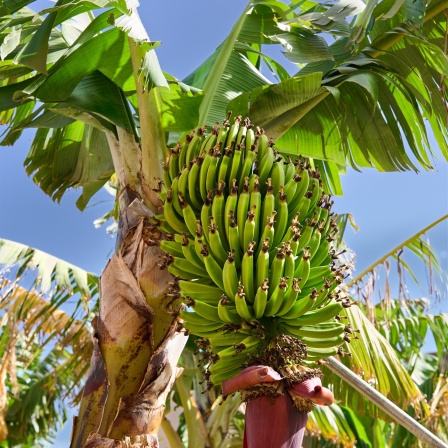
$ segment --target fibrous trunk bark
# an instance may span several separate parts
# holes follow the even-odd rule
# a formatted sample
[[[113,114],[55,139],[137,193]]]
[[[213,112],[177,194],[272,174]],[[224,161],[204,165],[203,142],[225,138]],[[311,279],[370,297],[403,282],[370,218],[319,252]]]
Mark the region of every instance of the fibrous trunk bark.
[[[71,444],[71,448],[94,447],[158,447],[157,433],[163,419],[166,398],[180,372],[176,365],[181,352],[186,342],[186,336],[177,331],[177,319],[174,313],[170,313],[170,299],[167,295],[170,274],[159,269],[160,250],[152,242],[159,237],[157,229],[149,224],[147,218],[135,212],[136,208],[131,206],[132,202],[141,203],[137,195],[132,189],[124,188],[120,195],[120,228],[116,252],[108,263],[101,277],[99,315],[94,321],[94,351],[78,417],[74,421]]]

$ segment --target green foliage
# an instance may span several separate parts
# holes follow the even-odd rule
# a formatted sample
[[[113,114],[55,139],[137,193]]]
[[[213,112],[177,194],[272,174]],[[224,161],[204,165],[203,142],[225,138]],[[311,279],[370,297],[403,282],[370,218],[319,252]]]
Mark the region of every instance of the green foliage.
[[[87,372],[92,349],[87,320],[91,317],[90,307],[95,308],[98,291],[98,277],[64,261],[27,246],[7,240],[0,240],[0,318],[0,349],[1,357],[0,393],[5,402],[0,408],[0,428],[7,427],[8,434],[5,447],[18,445],[32,447],[55,436],[56,429],[62,426],[67,417],[66,411],[68,403],[78,401],[82,382]],[[70,314],[64,311],[70,309]]]

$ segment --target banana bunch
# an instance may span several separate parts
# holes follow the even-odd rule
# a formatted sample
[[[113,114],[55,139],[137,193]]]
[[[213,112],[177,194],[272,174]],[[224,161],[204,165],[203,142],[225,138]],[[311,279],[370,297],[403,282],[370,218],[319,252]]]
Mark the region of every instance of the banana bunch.
[[[164,179],[159,181],[159,191],[164,203],[164,214],[156,217],[158,225],[167,235],[159,244],[165,255],[162,265],[175,277],[178,290],[175,296],[181,296],[188,309],[180,312],[184,327],[191,333],[201,338],[198,342],[205,353],[209,367],[207,371],[211,383],[216,384],[238,373],[246,362],[263,351],[270,339],[278,334],[285,334],[299,339],[307,348],[306,364],[340,352],[342,344],[351,340],[346,326],[337,319],[340,312],[351,304],[338,287],[344,280],[346,267],[337,263],[338,256],[332,245],[337,229],[335,218],[331,212],[332,201],[323,191],[320,173],[312,168],[306,159],[292,160],[281,155],[261,129],[254,130],[248,119],[237,117],[231,126],[228,118],[220,127],[217,123],[207,136],[204,127],[189,135],[168,153],[164,167]]]

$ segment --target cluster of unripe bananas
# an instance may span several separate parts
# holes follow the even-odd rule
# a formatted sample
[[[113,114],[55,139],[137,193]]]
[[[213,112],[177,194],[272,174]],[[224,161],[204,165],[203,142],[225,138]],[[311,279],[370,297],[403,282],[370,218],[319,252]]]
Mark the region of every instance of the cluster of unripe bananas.
[[[339,288],[345,277],[345,266],[337,263],[338,256],[332,245],[337,229],[336,221],[331,211],[332,201],[323,191],[319,172],[305,159],[292,160],[281,155],[261,129],[254,130],[249,121],[237,117],[231,126],[228,119],[220,127],[217,123],[208,135],[202,127],[169,151],[164,168],[164,179],[159,184],[159,191],[164,203],[164,214],[157,217],[159,226],[167,237],[159,243],[165,254],[162,266],[175,276],[170,288],[171,297],[181,299],[188,308],[179,313],[185,329],[200,338],[197,342],[207,361],[206,374],[209,381],[216,385],[235,375],[254,357],[259,356],[273,337],[284,334],[298,338],[305,349],[303,363],[310,363],[343,351],[341,344],[349,342],[351,330],[339,320],[339,312],[352,304]]]

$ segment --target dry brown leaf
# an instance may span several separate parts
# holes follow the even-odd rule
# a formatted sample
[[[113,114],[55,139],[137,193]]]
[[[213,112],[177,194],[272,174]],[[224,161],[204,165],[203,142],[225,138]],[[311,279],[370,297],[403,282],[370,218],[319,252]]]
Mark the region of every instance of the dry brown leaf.
[[[118,255],[114,255],[106,267],[101,278],[100,286],[101,296],[98,326],[98,337],[100,348],[105,363],[109,382],[108,395],[105,405],[104,416],[99,433],[107,434],[119,409],[120,401],[125,397],[133,394],[139,389],[142,382],[144,373],[152,354],[152,332],[153,312],[146,300],[134,276],[122,258]]]

